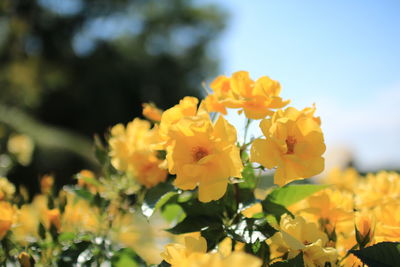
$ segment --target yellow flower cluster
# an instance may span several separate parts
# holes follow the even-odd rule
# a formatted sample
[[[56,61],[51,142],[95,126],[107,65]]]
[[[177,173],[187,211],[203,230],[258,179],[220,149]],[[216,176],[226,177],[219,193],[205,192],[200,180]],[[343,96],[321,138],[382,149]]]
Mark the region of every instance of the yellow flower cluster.
[[[239,108],[241,113],[243,110],[247,118],[254,119],[262,119],[273,114],[272,109],[279,109],[287,105],[291,101],[284,101],[279,96],[281,89],[279,82],[273,80],[266,76],[261,77],[257,81],[253,81],[250,77],[249,73],[245,71],[238,71],[233,74],[232,77],[220,76],[213,81],[210,86],[213,91],[213,93],[207,96],[205,100],[205,106],[209,112],[219,112],[223,114],[227,113],[226,108]]]
[[[162,161],[157,156],[157,152],[151,146],[159,142],[158,126],[151,128],[151,124],[147,121],[136,118],[125,127],[121,124],[115,125],[111,130],[111,136],[109,140],[110,148],[110,155],[112,159],[112,165],[118,170],[125,171],[134,177],[137,182],[147,187],[152,187],[166,180],[167,176],[167,171],[159,167]]]
[[[320,173],[324,168],[324,161],[322,154],[326,151],[319,118],[314,117],[315,108],[306,108],[300,111],[292,107],[280,110],[290,102],[284,100],[279,96],[281,88],[279,83],[265,76],[253,81],[248,72],[240,71],[235,73],[231,77],[219,76],[211,84],[212,92],[200,103],[196,97],[185,97],[175,106],[162,112],[152,104],[144,104],[143,115],[156,124],[152,129],[149,122],[136,118],[125,127],[120,124],[113,127],[109,141],[112,164],[117,169],[131,174],[141,184],[147,187],[151,187],[165,180],[167,168],[169,173],[177,176],[173,185],[184,190],[192,190],[198,187],[200,201],[205,202],[219,199],[225,194],[229,177],[240,178],[243,167],[235,128],[223,118],[227,108],[238,108],[250,119],[262,119],[260,126],[266,139],[257,139],[252,143],[250,160],[270,169],[276,168],[274,183],[283,186],[291,181],[310,177]],[[166,162],[156,157],[156,150],[166,151]],[[208,112],[218,112],[222,114],[213,122]],[[250,144],[245,144],[242,149],[246,149]]]
[[[290,211],[296,214],[296,219],[286,217],[286,220],[301,221],[312,224],[315,229],[305,231],[308,233],[319,234],[322,241],[320,245],[323,250],[336,248],[336,260],[343,258],[342,266],[362,266],[361,262],[353,255],[347,255],[347,251],[351,249],[360,242],[362,246],[369,246],[379,242],[388,241],[400,241],[400,174],[392,172],[380,172],[376,174],[369,174],[365,177],[361,177],[354,169],[347,169],[342,171],[335,169],[320,181],[331,184],[330,187],[319,192],[290,207]],[[272,246],[279,244],[273,255],[279,255],[285,251],[290,253],[296,246],[288,246],[284,249],[281,243],[293,241],[293,237],[304,244],[301,238],[297,236],[301,231],[292,229],[291,223],[287,226],[283,225],[281,220],[280,230],[279,235],[272,237]],[[310,263],[306,266],[319,266],[317,260],[312,260],[313,264]],[[352,188],[344,185],[346,181],[352,184]],[[311,254],[307,252],[304,257],[305,261]],[[357,241],[356,228],[360,235]],[[310,243],[316,242],[304,237]],[[289,232],[290,238],[285,234]]]

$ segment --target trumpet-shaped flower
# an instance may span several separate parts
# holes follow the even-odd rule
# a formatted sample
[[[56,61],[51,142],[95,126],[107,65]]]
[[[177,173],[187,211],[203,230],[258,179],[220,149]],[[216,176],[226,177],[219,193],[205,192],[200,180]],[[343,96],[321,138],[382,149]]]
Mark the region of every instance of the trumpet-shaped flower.
[[[254,256],[245,253],[241,251],[235,251],[226,255],[221,254],[217,252],[213,253],[206,253],[207,247],[206,240],[200,236],[199,238],[191,237],[185,237],[185,245],[179,244],[168,244],[165,248],[164,252],[161,255],[163,259],[174,267],[225,267],[223,266],[238,267],[244,266],[251,267],[260,267],[262,264],[261,260]]]
[[[241,177],[241,172],[243,168],[240,156],[239,149],[236,145],[236,129],[226,121],[223,117],[220,117],[214,125],[210,119],[199,116],[191,116],[179,120],[169,132],[171,143],[167,148],[167,158],[169,173],[177,175],[175,182],[176,186],[184,190],[191,190],[198,186],[199,188],[199,201],[206,202],[219,199],[225,194],[229,177]]]
[[[161,182],[165,181],[167,176],[167,171],[158,166],[163,162],[157,156],[157,152],[152,149],[152,145],[160,142],[157,127],[150,129],[150,122],[136,118],[125,127],[121,124],[118,124],[111,129],[111,137],[109,140],[111,161],[113,166],[118,170],[127,172],[133,176],[139,183],[149,188],[154,186]]]
[[[330,233],[334,228],[338,232],[348,232],[352,230],[354,226],[353,223],[353,195],[346,191],[342,191],[334,189],[327,188],[311,196],[306,199],[306,208],[302,209],[305,212],[313,215],[316,222],[320,222],[325,229]]]
[[[288,258],[292,258],[302,251],[303,253],[303,258],[306,266],[314,267],[319,266],[325,266],[326,262],[329,262],[333,267],[337,260],[337,253],[336,249],[327,246],[328,239],[325,233],[319,230],[316,224],[307,222],[301,217],[291,218],[288,214],[284,214],[281,219],[278,232],[273,235],[269,241],[273,246],[277,246],[277,250],[283,253],[288,253]]]
[[[233,73],[231,78],[224,76],[219,76],[210,85],[214,92],[205,98],[205,106],[209,112],[218,112],[226,114],[226,108],[241,108],[240,112],[244,111],[247,118],[254,119],[261,119],[274,113],[271,109],[277,109],[285,106],[291,101],[284,101],[279,96],[281,88],[279,82],[273,80],[266,76],[261,77],[257,81],[253,81],[250,77],[248,72],[244,71],[240,71]]]
[[[307,108],[300,111],[292,107],[283,110],[279,110],[273,115],[271,119],[265,119],[261,121],[260,126],[266,139],[258,139],[254,140],[251,148],[251,161],[259,163],[270,169],[277,167],[273,182],[281,186],[293,180],[307,178],[320,173],[324,168],[324,159],[322,155],[325,151],[325,147],[323,135],[320,126],[320,119],[313,116],[315,108]]]

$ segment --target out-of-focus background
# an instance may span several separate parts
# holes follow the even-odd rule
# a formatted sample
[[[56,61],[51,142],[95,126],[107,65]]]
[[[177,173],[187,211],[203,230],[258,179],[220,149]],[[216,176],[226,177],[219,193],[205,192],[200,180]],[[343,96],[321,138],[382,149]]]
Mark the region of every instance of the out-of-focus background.
[[[55,174],[58,186],[71,181],[71,176],[84,168],[97,169],[92,150],[93,134],[104,136],[110,126],[120,122],[124,123],[141,114],[141,103],[151,101],[164,109],[176,104],[184,95],[203,96],[204,92],[201,83],[210,81],[218,74],[230,75],[236,70],[248,70],[254,79],[266,74],[282,83],[282,97],[292,99],[292,105],[299,108],[317,103],[317,115],[321,116],[327,143],[327,166],[352,164],[361,171],[374,171],[378,169],[400,169],[400,16],[400,2],[396,1],[277,1],[255,1],[121,0],[1,0],[0,8],[0,175],[6,175],[17,184],[28,184],[31,191],[35,191],[38,177],[47,173]],[[228,117],[241,129],[240,118],[232,111]],[[251,125],[252,134],[256,136],[258,123]]]

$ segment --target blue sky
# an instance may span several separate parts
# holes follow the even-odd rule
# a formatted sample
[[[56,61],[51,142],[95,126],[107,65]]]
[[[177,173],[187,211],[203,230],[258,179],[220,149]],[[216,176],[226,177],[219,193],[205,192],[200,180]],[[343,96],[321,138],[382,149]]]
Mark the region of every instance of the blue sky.
[[[349,154],[353,155],[358,166],[365,170],[400,167],[400,1],[375,1],[369,0],[349,1],[337,0],[333,1],[281,0],[270,1],[254,0],[250,1],[227,0],[213,2],[220,4],[230,15],[225,32],[217,42],[222,73],[228,75],[237,70],[248,70],[254,79],[266,74],[282,83],[282,97],[291,99],[293,107],[302,108],[316,102],[317,115],[321,116],[328,148],[327,155],[329,164],[336,164],[339,158],[345,158]],[[254,123],[252,129],[254,135],[258,135],[258,123]],[[233,122],[238,124],[237,116],[231,115]]]

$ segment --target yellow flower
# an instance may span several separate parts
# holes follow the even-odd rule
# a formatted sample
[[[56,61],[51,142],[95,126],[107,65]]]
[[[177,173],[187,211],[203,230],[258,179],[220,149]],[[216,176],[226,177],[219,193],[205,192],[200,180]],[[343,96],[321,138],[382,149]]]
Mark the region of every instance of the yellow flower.
[[[48,209],[46,212],[47,221],[47,225],[44,225],[48,228],[50,228],[52,225],[59,231],[61,227],[61,217],[59,209]]]
[[[353,195],[345,191],[336,190],[336,189],[327,188],[311,196],[306,199],[306,208],[303,209],[303,213],[304,212],[314,215],[315,221],[321,223],[324,228],[330,232],[334,229],[338,232],[348,232],[352,230],[354,226],[353,221],[354,216],[353,213]]]
[[[219,76],[210,85],[214,92],[205,98],[205,108],[210,112],[220,112],[226,115],[226,107],[231,108],[241,108],[240,112],[244,111],[247,118],[252,119],[261,119],[274,113],[271,109],[283,108],[291,101],[283,101],[279,96],[281,88],[279,82],[273,80],[266,76],[260,78],[254,82],[250,77],[248,72],[244,71],[240,71],[233,73],[231,78],[224,76]]]
[[[327,246],[328,239],[325,233],[319,230],[316,224],[307,222],[303,218],[299,216],[292,218],[287,214],[284,214],[281,218],[278,232],[273,235],[269,241],[273,246],[277,246],[277,251],[284,253],[288,253],[288,259],[295,257],[301,250],[303,253],[303,258],[306,266],[325,266],[325,262],[329,262],[333,267],[337,259],[337,253],[336,249]]]
[[[0,200],[4,200],[9,199],[14,195],[15,191],[15,186],[11,183],[9,182],[7,178],[3,177],[0,177]]]
[[[96,194],[98,191],[102,189],[100,185],[98,185],[98,182],[95,175],[92,171],[84,169],[79,172],[77,176],[78,180],[78,185],[81,187],[86,187],[92,194]]]
[[[355,226],[359,233],[360,237],[360,242],[364,243],[364,246],[372,242],[374,237],[375,228],[376,220],[374,212],[372,212],[368,210],[363,210],[363,211],[355,213]]]
[[[179,188],[186,190],[191,190],[198,186],[199,188],[199,201],[206,202],[219,199],[225,194],[229,177],[237,177],[241,178],[241,172],[243,168],[240,156],[239,149],[236,145],[236,129],[226,121],[222,116],[218,118],[217,122],[213,125],[210,119],[197,116],[183,118],[176,123],[169,133],[172,143],[167,149],[167,160],[170,173],[177,176],[174,184]]]
[[[356,204],[358,209],[367,208],[373,208],[379,205],[389,203],[400,200],[400,177],[399,173],[382,171],[376,174],[368,174],[366,179],[361,180],[356,190],[357,193],[356,198]]]
[[[163,112],[161,119],[159,132],[160,136],[165,143],[166,146],[169,145],[169,138],[170,140],[169,132],[174,129],[177,122],[186,117],[190,117],[197,116],[201,114],[206,118],[208,117],[208,114],[202,113],[198,114],[197,106],[199,102],[197,98],[193,97],[184,97],[178,104],[171,108]]]
[[[11,204],[7,202],[3,201],[0,201],[0,240],[4,238],[8,231],[11,227],[15,220],[15,210]]]
[[[50,194],[54,184],[54,177],[51,175],[44,175],[40,180],[40,181],[41,192],[44,194]]]
[[[30,242],[34,242],[38,237],[38,232],[37,232],[40,220],[39,212],[35,206],[31,205],[24,205],[18,210],[16,224],[13,229],[13,233],[14,237],[22,246],[26,246]]]
[[[321,180],[322,183],[334,185],[337,188],[341,190],[345,190],[350,192],[354,192],[355,189],[360,176],[357,171],[353,168],[349,168],[342,170],[339,168],[333,168],[328,174],[328,175]]]
[[[18,161],[21,165],[26,166],[30,163],[32,154],[34,149],[34,144],[32,140],[29,136],[21,134],[17,134],[10,137],[7,144],[8,151],[16,156]]]
[[[292,107],[283,110],[279,110],[273,115],[271,119],[265,119],[261,121],[260,126],[266,139],[258,139],[254,140],[251,148],[251,161],[259,163],[270,169],[277,167],[274,178],[274,183],[282,186],[291,181],[311,177],[323,171],[324,167],[324,159],[322,155],[325,151],[325,147],[323,135],[320,126],[319,118],[312,117],[315,109],[306,108],[300,111]]]
[[[244,266],[251,267],[260,267],[262,264],[261,260],[254,256],[245,253],[241,251],[235,251],[226,255],[217,252],[211,253],[206,253],[207,247],[206,240],[202,237],[197,238],[193,237],[185,237],[185,245],[177,244],[168,244],[165,248],[164,252],[161,255],[165,261],[169,263],[174,267],[222,267],[226,266],[233,267],[240,267]]]
[[[169,244],[165,246],[164,250],[161,254],[162,258],[167,262],[173,266],[178,265],[186,260],[191,254],[198,253],[206,253],[207,249],[207,242],[203,237],[199,236],[198,238],[190,236],[186,236],[184,240],[185,244],[184,245],[180,244]]]
[[[375,230],[375,241],[378,242],[387,241],[392,242],[396,242],[400,240],[400,201],[397,200],[390,203],[383,204],[378,206],[375,211],[375,215],[377,219]]]
[[[161,119],[162,114],[162,110],[158,109],[154,104],[150,103],[143,103],[143,116],[146,118],[155,122],[159,122]]]
[[[67,203],[63,215],[61,219],[61,232],[76,232],[87,231],[95,233],[99,230],[101,225],[100,218],[100,214],[98,208],[90,205],[87,201],[77,198],[71,194],[67,194]]]
[[[161,182],[165,181],[167,176],[167,171],[158,166],[163,162],[157,156],[156,151],[152,149],[152,145],[159,143],[160,141],[157,127],[150,129],[150,122],[136,118],[125,127],[121,124],[118,124],[111,129],[111,137],[109,140],[111,161],[113,166],[118,170],[127,172],[133,176],[139,183],[149,188],[154,186]]]

